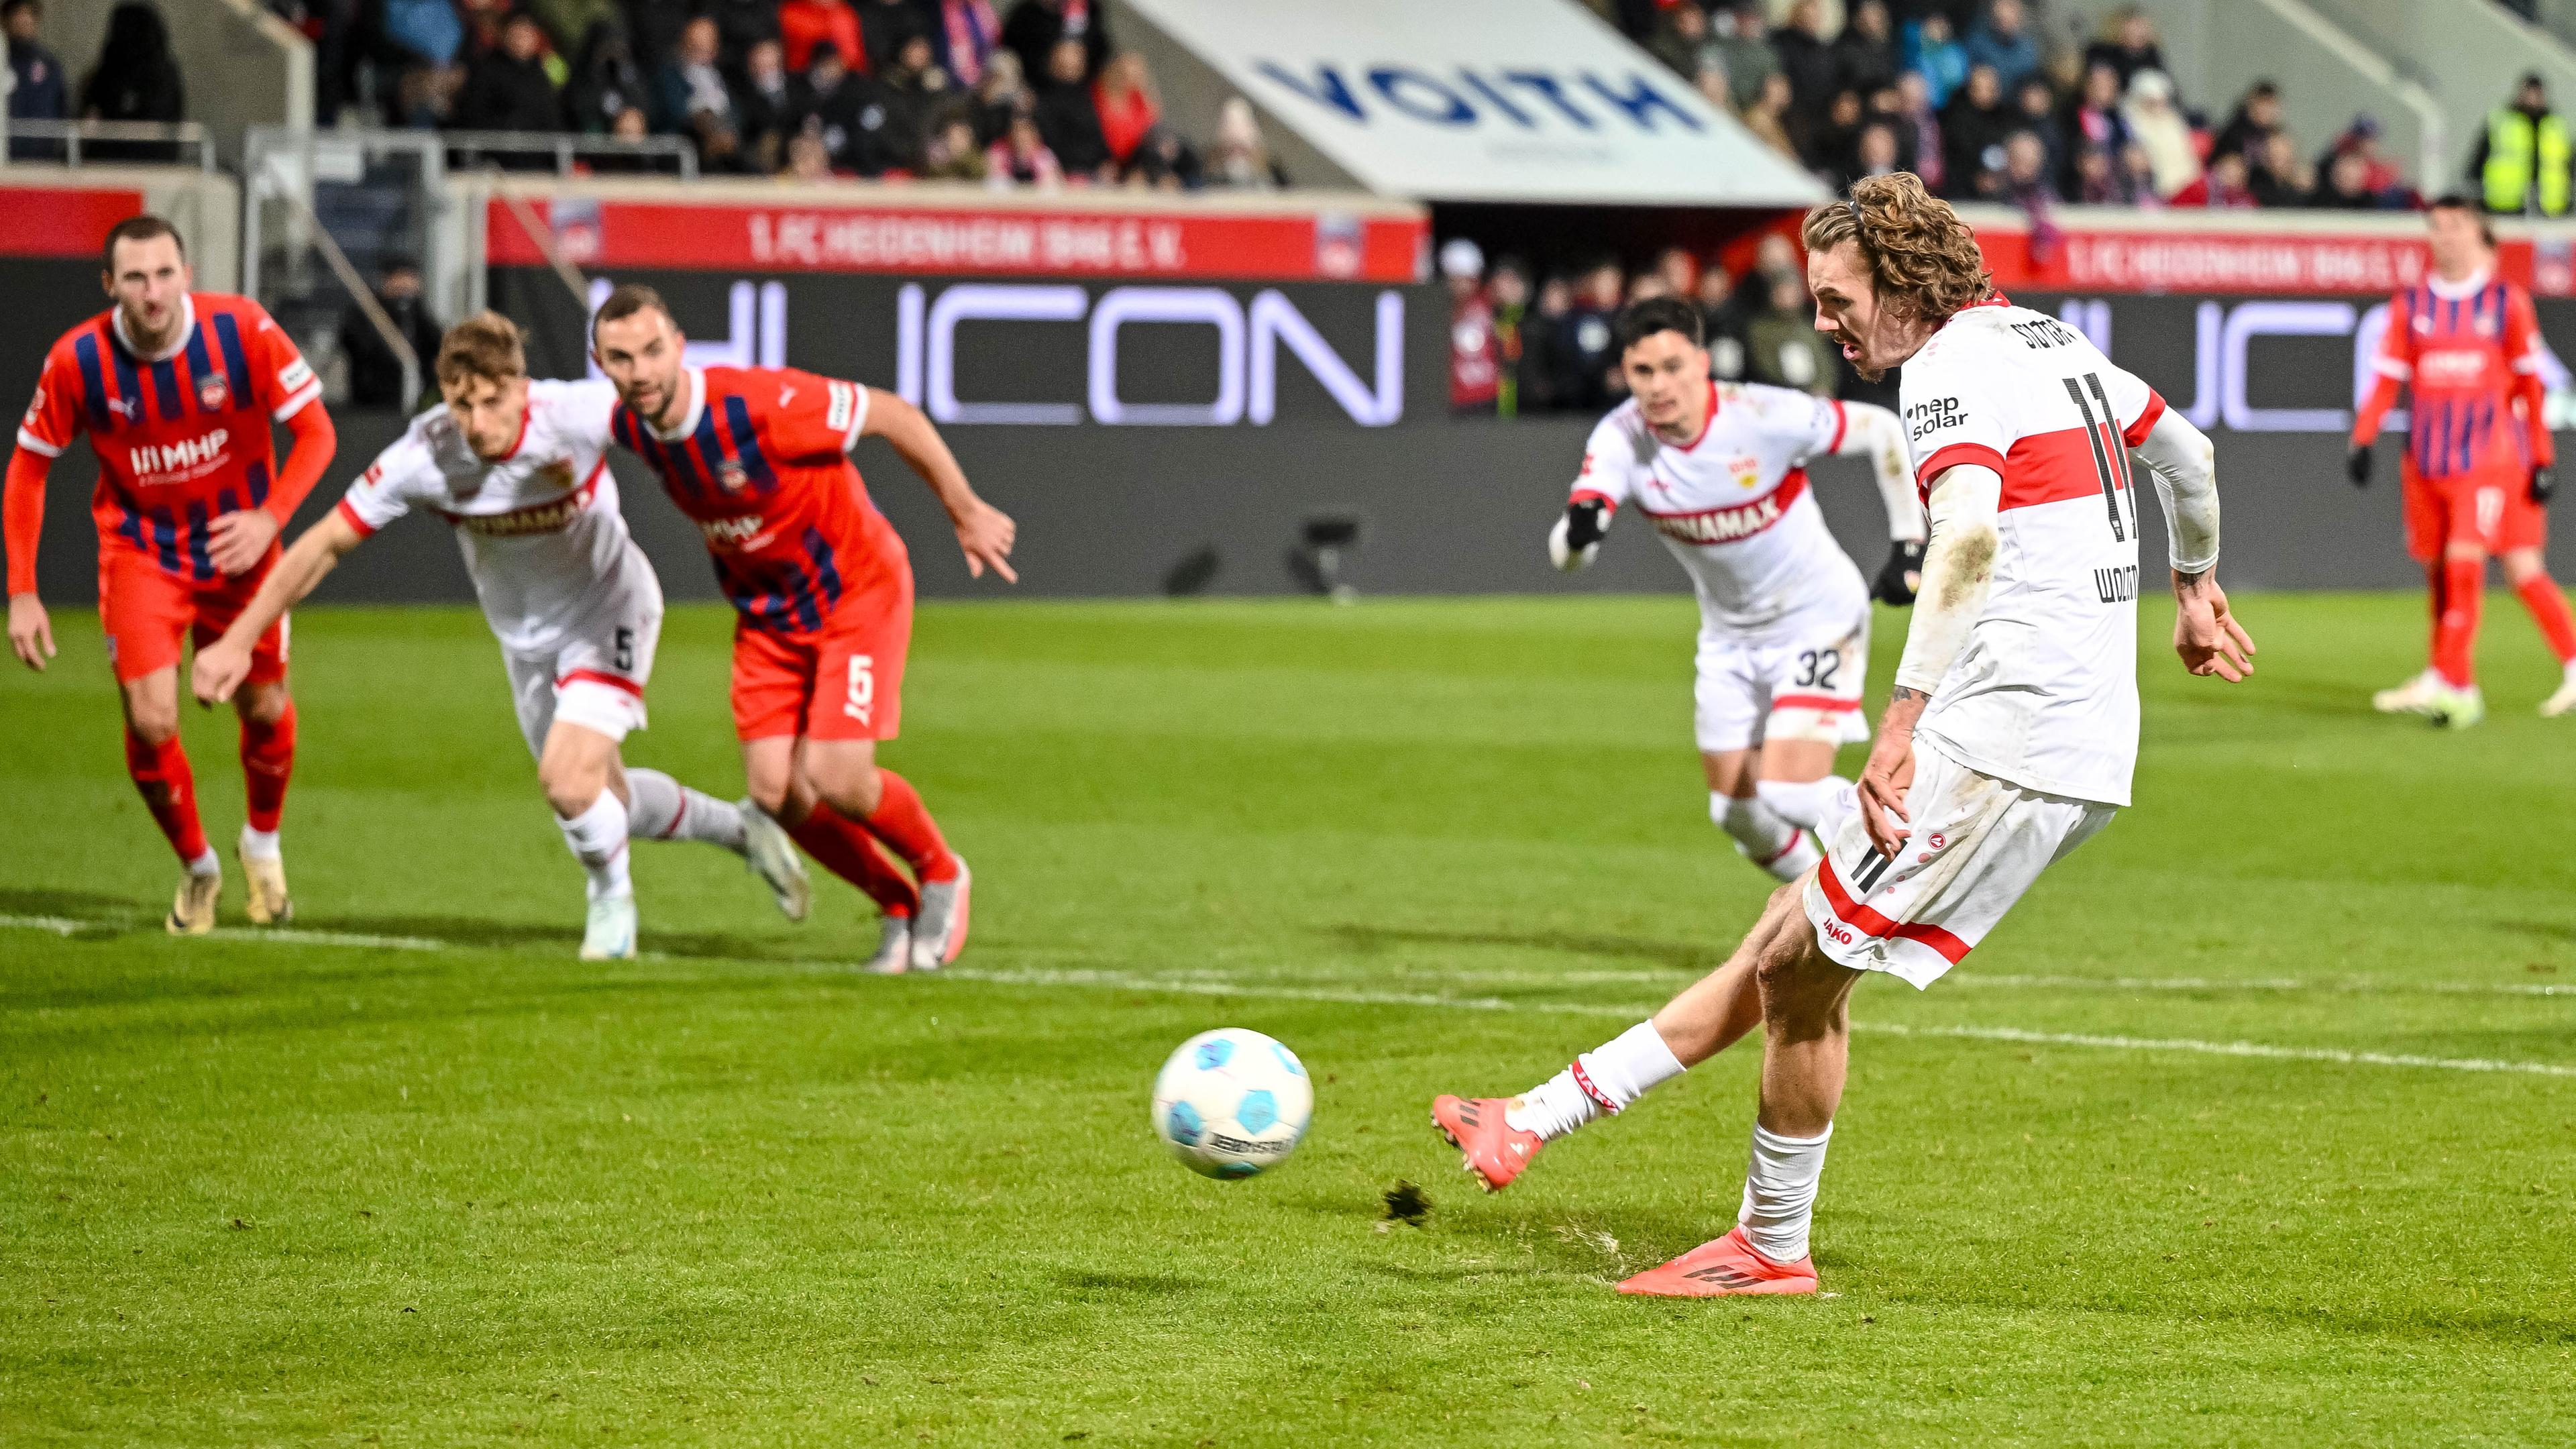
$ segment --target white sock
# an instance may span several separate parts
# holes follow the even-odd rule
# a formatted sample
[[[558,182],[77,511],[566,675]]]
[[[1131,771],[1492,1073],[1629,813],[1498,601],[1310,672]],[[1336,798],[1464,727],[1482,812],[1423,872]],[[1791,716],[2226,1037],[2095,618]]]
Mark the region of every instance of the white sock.
[[[634,837],[652,840],[689,840],[715,844],[739,854],[745,849],[745,830],[738,807],[688,787],[663,772],[629,766],[626,771],[630,795],[630,832]]]
[[[2563,682],[2576,685],[2576,659],[2571,659],[2564,662],[2562,666],[2562,674]]]
[[[1804,830],[1820,832],[1846,812],[1856,807],[1856,784],[1851,780],[1829,775],[1818,780],[1802,782],[1764,780],[1757,783],[1757,797],[1786,823]]]
[[[203,876],[221,876],[220,859],[211,844],[201,855],[185,863],[185,867],[189,874]]]
[[[239,835],[239,851],[246,858],[273,860],[282,858],[281,833],[274,831],[257,831],[245,823]]]
[[[1821,854],[1811,839],[1759,798],[1741,799],[1712,791],[1709,802],[1712,821],[1733,838],[1740,853],[1781,881],[1793,881],[1815,865]]]
[[[1602,1115],[1620,1112],[1653,1087],[1686,1070],[1650,1021],[1642,1022],[1592,1052],[1582,1054],[1569,1067],[1523,1097],[1521,1107],[1507,1111],[1506,1122],[1513,1127],[1537,1133],[1543,1141],[1562,1136]]]
[[[1832,1130],[1830,1122],[1823,1133],[1811,1138],[1795,1138],[1772,1133],[1757,1124],[1754,1129],[1751,1157],[1739,1218],[1753,1247],[1763,1257],[1777,1264],[1792,1264],[1808,1256],[1812,1210]]]
[[[580,816],[557,820],[571,851],[588,873],[588,894],[592,901],[633,894],[628,853],[629,822],[627,809],[614,792],[605,789]]]

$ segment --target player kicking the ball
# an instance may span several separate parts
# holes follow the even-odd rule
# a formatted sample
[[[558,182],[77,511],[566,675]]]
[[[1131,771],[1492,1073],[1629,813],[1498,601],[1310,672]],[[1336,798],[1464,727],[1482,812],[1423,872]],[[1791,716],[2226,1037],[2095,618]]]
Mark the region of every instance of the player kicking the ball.
[[[628,284],[611,291],[593,318],[594,355],[621,395],[614,436],[655,470],[674,503],[702,529],[720,584],[738,612],[731,697],[752,798],[822,864],[866,892],[882,910],[879,948],[867,968],[884,973],[936,969],[957,958],[968,934],[971,877],[908,781],[875,763],[876,742],[897,737],[914,586],[905,544],[870,501],[847,452],[863,436],[883,436],[930,487],[950,515],[971,573],[1011,579],[1012,520],[980,500],[927,417],[899,397],[858,384],[785,368],[687,367],[683,337],[667,308],[652,289]],[[899,856],[912,880],[889,864],[879,845]]]
[[[1732,958],[1658,1012],[1518,1099],[1436,1099],[1433,1120],[1489,1190],[1510,1184],[1545,1142],[1610,1113],[1761,1026],[1765,1046],[1751,1160],[1736,1226],[1724,1236],[1619,1285],[1622,1292],[1666,1296],[1815,1292],[1808,1225],[1847,1068],[1848,996],[1864,972],[1880,971],[1924,988],[1961,960],[2049,866],[2101,829],[2128,799],[2139,725],[2134,651],[2139,519],[2129,450],[2153,473],[2171,532],[2176,648],[2191,673],[2241,679],[2254,649],[2214,580],[2219,516],[2210,442],[2069,326],[1995,296],[1969,229],[1909,173],[1860,181],[1851,200],[1815,208],[1803,224],[1818,325],[1867,378],[1903,364],[1902,402],[1931,527],[1920,592],[1891,701],[1858,786],[1858,808],[1839,822],[1816,869],[1777,892]]]
[[[299,538],[223,637],[200,653],[192,676],[195,694],[209,704],[228,698],[252,668],[254,641],[365,539],[410,511],[431,512],[453,526],[488,622],[501,646],[522,731],[567,844],[589,876],[582,959],[626,959],[635,955],[638,919],[627,855],[630,838],[706,841],[741,855],[769,885],[785,915],[804,918],[808,882],[791,842],[760,812],[712,799],[663,773],[622,764],[620,742],[647,722],[644,701],[664,606],[658,579],[628,533],[604,459],[615,392],[603,382],[530,381],[516,325],[488,311],[448,329],[434,367],[444,403],[421,414],[351,487],[336,508]]]
[[[1674,298],[1654,298],[1631,304],[1617,319],[1615,335],[1631,397],[1595,428],[1567,508],[1549,537],[1551,558],[1561,570],[1589,565],[1614,512],[1632,503],[1655,528],[1693,581],[1701,613],[1694,715],[1713,819],[1746,858],[1784,881],[1801,877],[1820,857],[1815,832],[1851,806],[1853,784],[1830,774],[1839,744],[1867,737],[1858,715],[1868,659],[1871,590],[1831,535],[1808,488],[1807,462],[1820,455],[1867,454],[1886,503],[1894,548],[1877,582],[1876,596],[1896,605],[1911,602],[1922,559],[1923,513],[1908,470],[1903,425],[1886,409],[1757,384],[1719,384],[1711,379],[1698,308]]]
[[[85,430],[101,466],[91,504],[99,542],[99,608],[125,718],[125,757],[135,786],[184,867],[166,927],[174,934],[201,934],[215,927],[222,869],[200,822],[192,769],[179,737],[177,668],[188,640],[202,646],[235,619],[278,557],[276,537],[325,470],[337,443],[318,380],[289,339],[253,299],[196,291],[180,237],[165,220],[145,214],[117,223],[104,241],[103,274],[114,307],[65,333],[48,355],[7,471],[5,498],[10,643],[22,663],[41,671],[55,651],[49,619],[35,589],[46,480],[51,463]],[[236,701],[247,810],[237,847],[253,924],[281,924],[293,915],[278,835],[295,752],[297,716],[287,683],[288,622],[274,613],[247,640],[246,682]],[[272,452],[271,422],[285,424],[294,440],[282,467]]]

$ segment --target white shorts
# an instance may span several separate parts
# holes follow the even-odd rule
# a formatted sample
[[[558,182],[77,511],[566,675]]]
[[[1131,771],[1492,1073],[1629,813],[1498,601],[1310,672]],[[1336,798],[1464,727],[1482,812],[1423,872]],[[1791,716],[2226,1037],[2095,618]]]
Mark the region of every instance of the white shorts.
[[[643,586],[617,590],[587,617],[563,632],[561,644],[550,654],[523,654],[503,650],[519,724],[532,755],[542,758],[545,739],[556,720],[583,726],[618,741],[647,725],[644,691],[651,672],[663,610],[659,588],[648,572]]]
[[[1694,725],[1698,749],[1705,754],[1751,749],[1767,739],[1810,740],[1836,745],[1866,740],[1870,734],[1861,713],[1861,696],[1868,663],[1869,615],[1865,606],[1857,619],[1781,645],[1749,645],[1728,634],[1703,629],[1697,646]]]
[[[1804,906],[1826,956],[1853,970],[1884,971],[1922,989],[1949,971],[1996,925],[2047,867],[2108,825],[2119,807],[2035,792],[1979,773],[1952,759],[1919,734],[1914,741],[1915,776],[1904,801],[1911,818],[1903,850],[1892,862],[1870,846],[1859,810],[1844,815],[1804,893]]]

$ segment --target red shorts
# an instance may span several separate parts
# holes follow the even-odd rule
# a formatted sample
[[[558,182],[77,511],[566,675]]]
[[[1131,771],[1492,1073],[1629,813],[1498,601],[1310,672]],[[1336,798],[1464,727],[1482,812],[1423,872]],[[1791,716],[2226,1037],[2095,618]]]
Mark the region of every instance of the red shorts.
[[[111,545],[101,549],[99,594],[101,618],[116,678],[122,685],[179,664],[184,634],[200,649],[214,642],[247,606],[279,555],[274,551],[258,566],[241,575],[200,587],[160,569],[148,557]],[[272,683],[287,677],[289,618],[282,616],[255,644],[247,683]]]
[[[2521,469],[2486,470],[2439,480],[2420,479],[2409,468],[2402,477],[2407,549],[2416,562],[2428,564],[2441,557],[2448,541],[2475,540],[2488,555],[2546,545],[2546,509],[2529,498],[2529,474]]]
[[[731,700],[739,738],[745,741],[786,735],[827,740],[894,739],[899,732],[902,682],[912,621],[912,594],[908,581],[898,594],[848,597],[817,632],[790,635],[755,629],[737,621]]]

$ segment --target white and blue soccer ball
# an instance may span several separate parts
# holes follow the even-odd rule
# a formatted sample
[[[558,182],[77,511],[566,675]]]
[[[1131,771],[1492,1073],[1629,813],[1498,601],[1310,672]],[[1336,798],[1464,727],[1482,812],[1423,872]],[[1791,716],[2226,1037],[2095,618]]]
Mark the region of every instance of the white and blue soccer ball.
[[[1205,1176],[1230,1179],[1253,1176],[1287,1158],[1309,1125],[1313,1101],[1311,1080],[1297,1056],[1275,1039],[1251,1030],[1227,1027],[1190,1037],[1167,1061],[1156,1079],[1152,1107],[1152,1126],[1183,1164]]]

